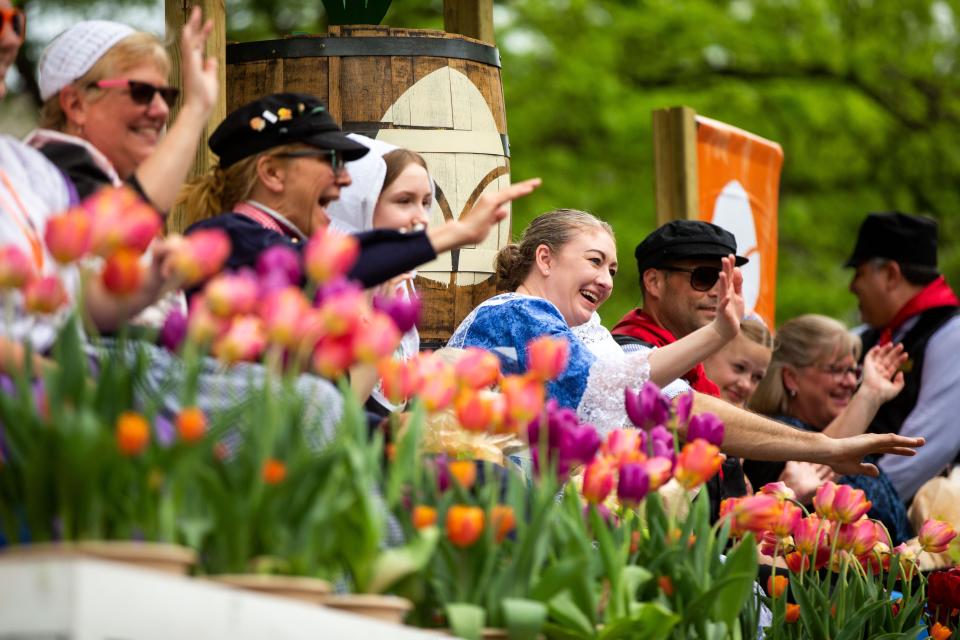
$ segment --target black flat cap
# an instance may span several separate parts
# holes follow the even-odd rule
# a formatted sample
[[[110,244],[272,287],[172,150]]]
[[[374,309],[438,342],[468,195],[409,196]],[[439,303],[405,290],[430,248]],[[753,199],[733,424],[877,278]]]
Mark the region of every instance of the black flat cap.
[[[702,221],[681,219],[672,221],[660,227],[647,236],[635,249],[635,255],[641,278],[645,270],[669,265],[676,260],[692,258],[720,258],[736,253],[736,240],[732,233],[714,224]],[[736,267],[748,263],[748,258],[736,255]]]
[[[898,211],[869,213],[860,226],[855,247],[852,254],[845,264],[846,267],[855,267],[864,262],[873,258],[883,258],[910,265],[937,267],[937,248],[938,226],[936,221],[931,218],[906,214]]]
[[[295,93],[279,93],[266,96],[242,106],[230,113],[211,135],[208,144],[211,150],[220,157],[220,168],[226,168],[245,158],[281,145],[299,142],[319,148],[340,151],[346,161],[356,160],[367,153],[368,148],[346,136],[329,113],[322,101],[312,95]]]

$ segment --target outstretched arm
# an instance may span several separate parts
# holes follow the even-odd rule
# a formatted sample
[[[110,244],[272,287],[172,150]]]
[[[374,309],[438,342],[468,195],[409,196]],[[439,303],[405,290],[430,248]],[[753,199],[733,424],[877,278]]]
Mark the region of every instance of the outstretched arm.
[[[725,425],[725,433],[722,447],[725,453],[750,459],[774,461],[797,460],[827,464],[840,474],[863,474],[877,477],[878,473],[876,466],[861,462],[868,454],[890,454],[906,456],[916,455],[915,449],[925,444],[924,438],[908,438],[892,434],[864,434],[847,438],[837,439],[818,433],[799,430],[736,407],[718,398],[697,393],[694,402],[694,413],[711,412],[719,416]]]
[[[650,372],[650,380],[663,387],[681,376],[721,348],[738,334],[740,321],[744,312],[742,289],[743,278],[739,269],[735,267],[735,256],[729,256],[722,259],[722,269],[719,282],[719,295],[716,319],[709,324],[667,346],[652,350],[649,354]]]
[[[195,6],[183,30],[181,39],[183,103],[176,119],[152,155],[143,162],[135,171],[136,178],[151,203],[164,213],[172,207],[191,166],[205,126],[212,111],[218,92],[218,76],[217,59],[205,56],[205,46],[214,24],[209,20],[203,23],[199,6]]]

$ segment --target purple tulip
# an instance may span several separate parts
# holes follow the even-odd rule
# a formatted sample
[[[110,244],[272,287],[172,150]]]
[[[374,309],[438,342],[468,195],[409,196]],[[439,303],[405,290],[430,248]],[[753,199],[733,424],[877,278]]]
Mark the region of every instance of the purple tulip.
[[[450,471],[449,473],[448,466],[449,458],[445,453],[435,456],[432,462],[435,470],[438,490],[442,493],[447,491],[451,484]]]
[[[616,516],[606,505],[602,503],[592,505],[587,503],[583,509],[583,516],[589,523],[589,511],[592,506],[594,507],[603,521],[608,525],[615,526],[618,521]]]
[[[188,326],[187,318],[180,310],[175,308],[167,316],[161,329],[159,336],[159,340],[160,344],[172,352],[177,352],[186,335]]]
[[[655,384],[648,381],[638,393],[629,388],[624,389],[626,413],[633,424],[641,429],[648,430],[655,426],[665,424],[670,416],[670,403],[662,394],[659,387]]]
[[[176,438],[176,431],[173,423],[161,414],[156,414],[154,421],[154,428],[157,441],[160,446],[166,448],[171,446],[174,442]]]
[[[649,492],[650,484],[649,476],[644,465],[640,463],[628,463],[622,465],[619,470],[619,480],[617,490],[618,499],[625,504],[636,504],[643,500]]]
[[[268,290],[275,290],[271,287],[282,288],[289,286],[299,286],[302,275],[299,256],[295,251],[285,246],[276,245],[259,254],[256,264],[256,270],[262,286],[265,282],[272,288]]]
[[[677,423],[679,427],[687,426],[690,420],[693,404],[694,395],[693,390],[680,396],[677,402],[676,409],[676,413]]]
[[[689,426],[687,430],[687,441],[692,441],[699,438],[719,447],[722,443],[724,434],[724,424],[715,414],[709,413],[704,413],[695,416],[690,419]]]
[[[561,458],[581,464],[586,464],[594,458],[601,444],[601,439],[594,426],[586,423],[575,427],[567,429],[563,434],[560,449]]]
[[[668,459],[675,463],[676,459],[676,453],[674,443],[674,436],[669,430],[662,426],[657,426],[650,430],[650,457],[663,457]]]
[[[527,430],[527,435],[533,454],[534,468],[538,474],[541,468],[541,430],[541,423],[546,421],[547,433],[546,452],[549,460],[556,464],[556,470],[559,476],[565,476],[573,465],[589,463],[594,457],[601,444],[601,439],[594,426],[580,423],[575,411],[562,407],[554,400],[548,400],[543,414],[529,424]]]
[[[421,303],[418,296],[413,295],[408,298],[397,296],[391,297],[378,295],[374,297],[373,307],[389,316],[401,333],[405,333],[415,326],[419,318],[421,307]]]
[[[345,278],[338,278],[320,287],[316,293],[314,300],[314,307],[318,308],[327,300],[344,293],[354,291],[358,292],[362,291],[361,287],[356,283]]]

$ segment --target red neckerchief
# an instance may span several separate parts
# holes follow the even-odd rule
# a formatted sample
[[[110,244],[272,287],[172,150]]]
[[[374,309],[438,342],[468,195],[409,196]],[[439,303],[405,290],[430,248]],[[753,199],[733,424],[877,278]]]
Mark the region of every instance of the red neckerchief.
[[[882,345],[891,342],[893,333],[899,329],[907,320],[929,309],[948,306],[960,306],[960,301],[946,282],[944,277],[940,276],[928,285],[906,303],[897,313],[891,322],[881,332],[878,344]]]
[[[658,347],[663,347],[677,341],[675,336],[670,332],[658,324],[654,318],[639,309],[635,309],[624,316],[614,328],[611,333],[632,336]],[[713,381],[708,378],[701,362],[695,367],[682,376],[696,391],[720,398],[720,389]]]

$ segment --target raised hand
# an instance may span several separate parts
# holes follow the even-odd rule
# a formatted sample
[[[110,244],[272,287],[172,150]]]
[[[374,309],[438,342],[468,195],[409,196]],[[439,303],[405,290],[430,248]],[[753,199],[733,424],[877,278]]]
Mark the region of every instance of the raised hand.
[[[884,345],[878,345],[869,350],[864,359],[863,378],[861,389],[870,391],[876,395],[880,403],[884,403],[895,397],[902,389],[904,385],[904,375],[900,368],[908,358],[908,354],[904,350],[903,345],[889,343]]]
[[[213,27],[212,19],[203,23],[200,7],[194,6],[182,32],[181,39],[181,58],[182,87],[184,94],[184,107],[196,108],[203,112],[205,118],[211,112],[216,102],[219,87],[217,58],[206,56],[206,44]]]
[[[719,334],[728,340],[733,339],[739,332],[741,320],[745,312],[745,305],[742,292],[743,284],[743,277],[740,269],[735,266],[735,256],[731,255],[721,259],[722,267],[719,279],[718,290],[717,314],[714,323],[716,329]]]
[[[538,178],[533,178],[512,185],[500,191],[482,194],[469,213],[461,217],[459,221],[463,224],[466,234],[466,244],[474,244],[484,240],[494,225],[506,218],[509,213],[508,205],[514,200],[527,195],[537,188],[542,181]]]

